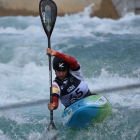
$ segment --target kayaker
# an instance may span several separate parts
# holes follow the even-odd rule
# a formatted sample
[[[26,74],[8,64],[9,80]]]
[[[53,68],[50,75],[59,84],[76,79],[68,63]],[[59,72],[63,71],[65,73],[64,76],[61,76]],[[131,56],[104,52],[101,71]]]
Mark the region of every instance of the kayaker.
[[[63,54],[54,50],[53,49],[47,48],[47,55],[55,56],[53,60],[53,68],[56,74],[56,78],[54,80],[52,84],[52,93],[53,103],[48,103],[48,108],[49,110],[53,110],[58,108],[58,99],[60,99],[62,104],[66,107],[67,107],[77,101],[87,96],[91,95],[91,93],[87,85],[84,80],[83,75],[82,77],[81,67],[79,63],[78,63],[76,59],[68,55]]]

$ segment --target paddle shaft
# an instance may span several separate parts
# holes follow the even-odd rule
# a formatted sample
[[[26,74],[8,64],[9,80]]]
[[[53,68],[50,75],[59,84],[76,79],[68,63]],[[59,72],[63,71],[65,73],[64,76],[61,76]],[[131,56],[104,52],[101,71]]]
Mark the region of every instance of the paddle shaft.
[[[53,103],[52,96],[52,72],[51,59],[51,55],[48,55],[49,61],[49,76],[50,90],[50,103]],[[53,110],[50,110],[50,119],[52,123],[53,120]],[[48,48],[52,49],[51,48],[51,44],[50,37],[48,37]]]

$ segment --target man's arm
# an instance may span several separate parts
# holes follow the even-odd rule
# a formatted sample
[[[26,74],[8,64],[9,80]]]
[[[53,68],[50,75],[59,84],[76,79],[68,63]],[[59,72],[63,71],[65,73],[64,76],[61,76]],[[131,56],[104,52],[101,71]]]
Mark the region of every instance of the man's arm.
[[[48,103],[48,109],[50,110],[54,110],[58,108],[58,103],[59,105],[58,101],[58,97],[54,96],[53,97],[53,103]]]
[[[58,100],[60,92],[60,90],[58,86],[58,85],[55,84],[57,83],[53,83],[52,86],[52,94],[53,98],[52,96],[53,100],[53,103],[49,103],[48,106],[49,111],[50,110],[54,110],[58,108],[59,103]]]

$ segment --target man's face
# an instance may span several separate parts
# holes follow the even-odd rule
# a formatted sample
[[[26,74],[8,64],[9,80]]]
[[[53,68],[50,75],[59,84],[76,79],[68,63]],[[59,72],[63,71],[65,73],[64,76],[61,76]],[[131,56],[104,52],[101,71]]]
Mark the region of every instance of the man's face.
[[[59,71],[55,70],[56,74],[60,80],[64,80],[65,76],[66,78],[67,72],[69,70],[63,71]]]

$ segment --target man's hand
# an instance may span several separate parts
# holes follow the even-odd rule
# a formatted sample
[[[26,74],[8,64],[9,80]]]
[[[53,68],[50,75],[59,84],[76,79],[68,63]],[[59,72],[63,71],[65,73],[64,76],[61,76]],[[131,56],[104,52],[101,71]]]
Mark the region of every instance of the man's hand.
[[[52,49],[48,48],[47,49],[47,55],[56,56],[56,51]]]
[[[48,108],[49,110],[53,110],[55,106],[55,103],[48,103]]]

